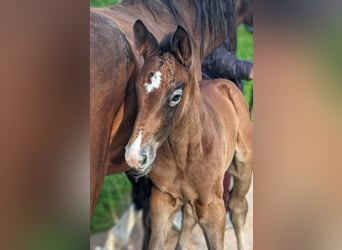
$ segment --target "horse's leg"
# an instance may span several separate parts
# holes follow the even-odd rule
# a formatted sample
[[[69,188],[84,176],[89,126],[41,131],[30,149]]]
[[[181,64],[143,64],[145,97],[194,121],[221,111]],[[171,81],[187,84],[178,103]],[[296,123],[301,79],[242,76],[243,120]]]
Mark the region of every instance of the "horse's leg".
[[[117,109],[111,108],[115,105],[110,105],[115,102],[111,96],[111,92],[107,91],[107,93],[104,91],[91,91],[91,102],[90,125],[90,137],[91,141],[90,145],[91,149],[90,187],[91,207],[91,215],[95,208],[98,197],[101,187],[102,183],[107,172],[107,168],[106,164],[108,157],[108,150],[110,135],[112,124],[113,119],[120,106],[117,107]]]
[[[252,146],[250,137],[244,137],[244,134],[239,133],[238,137],[238,141],[233,162],[229,168],[229,170],[232,175],[234,179],[234,182],[229,203],[229,210],[230,208],[232,222],[237,239],[238,249],[241,250],[246,250],[244,228],[248,207],[246,196],[250,186],[252,173]]]
[[[179,206],[179,201],[168,194],[162,193],[157,188],[153,187],[152,188],[150,204],[151,228],[151,234],[149,246],[149,250],[160,250],[164,249],[164,247],[166,240],[167,234],[170,230],[172,225],[172,221],[177,210]]]
[[[133,73],[129,82],[128,83],[125,95],[123,112],[121,120],[117,120],[117,115],[115,119],[112,130],[112,138],[111,143],[109,149],[109,161],[107,162],[108,168],[107,174],[114,174],[130,170],[125,160],[125,147],[127,144],[132,133],[136,116],[137,111],[136,102],[136,97],[133,83],[131,79],[135,77],[135,73]],[[120,124],[115,130],[114,126],[116,121]]]
[[[182,215],[183,215],[182,222],[182,227],[178,241],[176,248],[176,250],[180,250],[183,249],[186,239],[188,238],[197,222],[196,222],[191,205],[190,204],[186,204],[183,206]]]
[[[228,170],[225,173],[224,177],[223,186],[224,187],[223,198],[226,211],[227,213],[229,210],[229,199],[230,195],[231,179],[231,175]]]
[[[223,250],[226,218],[226,214],[223,200],[221,194],[220,197],[216,197],[211,203],[205,204],[201,204],[200,201],[196,202],[195,206],[197,218],[200,225],[203,230],[208,248],[208,249],[213,250]]]
[[[149,245],[151,234],[151,222],[149,205],[149,201],[146,201],[143,208],[143,221],[144,231],[143,246],[142,250],[147,250]]]
[[[91,100],[90,105],[90,137],[91,141],[90,145],[91,149],[91,165],[90,180],[91,214],[93,214],[100,191],[103,180],[108,171],[109,165],[109,145],[112,126],[114,118],[119,111],[120,107],[123,102],[124,93],[124,89],[114,88],[111,80],[100,84],[95,81],[91,83],[94,88],[90,91],[90,96]],[[122,165],[119,170],[125,170],[128,166]],[[122,85],[127,84],[123,81],[121,81]],[[121,98],[114,98],[117,96],[121,96]],[[123,79],[118,78],[118,81]]]
[[[136,180],[136,179],[127,175],[127,176],[131,183],[132,187],[132,201],[134,204],[137,211],[142,209],[143,210],[143,214],[142,218],[144,229],[143,248],[141,249],[146,250],[148,249],[151,231],[150,212],[149,206],[151,193],[152,181],[146,176],[140,178]]]

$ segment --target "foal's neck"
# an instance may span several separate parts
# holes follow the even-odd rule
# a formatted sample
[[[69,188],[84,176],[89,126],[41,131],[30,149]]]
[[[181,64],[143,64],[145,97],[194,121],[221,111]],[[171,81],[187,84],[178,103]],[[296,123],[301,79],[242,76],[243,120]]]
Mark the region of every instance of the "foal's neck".
[[[205,106],[202,100],[198,81],[197,83],[192,85],[191,94],[188,101],[186,111],[181,118],[174,127],[169,135],[168,140],[175,159],[178,166],[186,166],[189,162],[193,162],[200,159],[202,155],[203,150],[202,145],[202,134],[203,128],[202,123],[206,114]]]

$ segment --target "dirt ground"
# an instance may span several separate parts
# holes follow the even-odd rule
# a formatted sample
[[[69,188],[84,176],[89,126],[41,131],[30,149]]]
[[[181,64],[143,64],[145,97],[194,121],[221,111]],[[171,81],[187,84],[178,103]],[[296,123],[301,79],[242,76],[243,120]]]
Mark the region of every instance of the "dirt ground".
[[[253,184],[252,184],[247,196],[249,207],[245,228],[246,241],[248,250],[253,250]],[[143,227],[139,216],[132,231],[130,239],[127,245],[121,247],[120,250],[140,250],[142,245],[143,233]],[[202,232],[198,224],[194,229],[191,236],[187,241],[185,247],[186,250],[201,250],[207,249],[204,237]],[[95,250],[106,249],[104,248],[96,248],[96,246],[104,246],[108,233],[97,233],[99,234],[92,235],[90,241],[90,249]],[[225,235],[224,250],[237,250],[236,240],[233,228],[228,230],[226,230]],[[173,230],[169,234],[166,246],[166,250],[174,249],[177,241],[178,233]]]

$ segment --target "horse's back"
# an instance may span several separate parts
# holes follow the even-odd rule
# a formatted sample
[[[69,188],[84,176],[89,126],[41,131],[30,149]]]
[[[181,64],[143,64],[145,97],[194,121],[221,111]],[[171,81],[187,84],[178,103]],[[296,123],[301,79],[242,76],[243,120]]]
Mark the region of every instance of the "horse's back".
[[[99,79],[95,80],[103,82],[110,80],[114,80],[117,75],[114,74],[118,72],[121,74],[130,73],[126,71],[133,71],[132,67],[128,67],[134,63],[134,56],[125,35],[115,23],[111,19],[95,10],[91,9],[90,14],[90,52],[91,76],[98,73]]]
[[[175,19],[174,14],[170,10],[179,4],[182,5],[182,2],[176,1],[155,1],[151,0],[145,1],[136,0],[130,1],[122,1],[118,4],[109,8],[94,8],[94,11],[102,15],[107,17],[115,23],[125,35],[130,44],[133,45],[134,52],[138,62],[142,67],[143,60],[139,61],[140,54],[134,47],[134,41],[133,26],[138,19],[142,21],[151,32],[156,37],[158,41],[162,40],[165,36],[176,29],[179,23]],[[185,12],[188,16],[191,13]],[[188,11],[186,9],[182,11]]]
[[[249,116],[248,106],[243,95],[236,85],[231,81],[224,79],[214,79],[210,80],[204,80],[200,82],[201,91],[203,98],[219,112],[226,113],[232,112],[237,114],[237,116]],[[233,107],[233,110],[229,110],[228,106],[229,107]]]

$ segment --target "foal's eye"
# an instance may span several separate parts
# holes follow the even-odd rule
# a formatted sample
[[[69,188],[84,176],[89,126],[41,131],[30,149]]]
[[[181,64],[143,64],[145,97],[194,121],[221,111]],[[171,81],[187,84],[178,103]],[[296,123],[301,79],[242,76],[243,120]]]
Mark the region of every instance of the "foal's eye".
[[[172,99],[171,101],[174,102],[180,101],[179,100],[181,97],[181,95],[175,95]]]
[[[173,107],[177,105],[180,101],[182,96],[182,91],[183,93],[182,89],[179,89],[175,90],[172,94],[170,98],[169,106]]]

